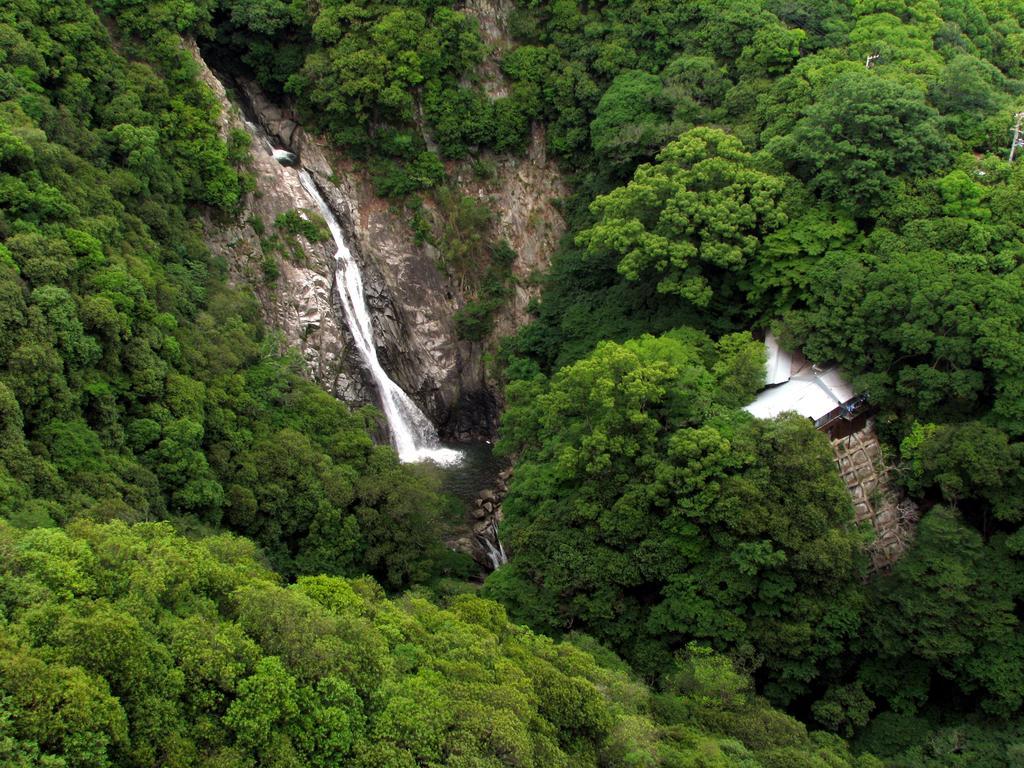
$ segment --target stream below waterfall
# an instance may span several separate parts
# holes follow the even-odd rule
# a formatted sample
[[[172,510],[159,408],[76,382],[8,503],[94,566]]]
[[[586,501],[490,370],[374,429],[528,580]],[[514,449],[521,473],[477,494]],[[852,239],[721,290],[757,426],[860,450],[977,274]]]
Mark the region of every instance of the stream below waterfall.
[[[508,458],[494,456],[491,443],[487,442],[459,444],[463,460],[456,466],[442,466],[436,470],[440,483],[441,490],[457,499],[464,515],[471,516],[475,501],[483,489],[493,488],[500,472],[508,467]],[[509,561],[499,536],[498,521],[494,517],[485,531],[472,533],[490,571],[495,570]]]

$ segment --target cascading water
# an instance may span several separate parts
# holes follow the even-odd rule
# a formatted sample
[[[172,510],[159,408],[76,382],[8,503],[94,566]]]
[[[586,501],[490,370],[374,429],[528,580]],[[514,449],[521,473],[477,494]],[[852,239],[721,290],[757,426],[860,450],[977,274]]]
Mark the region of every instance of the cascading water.
[[[443,466],[456,466],[462,461],[462,452],[442,447],[432,424],[406,393],[390,378],[380,363],[374,342],[371,320],[365,298],[360,268],[347,245],[339,223],[321,194],[311,174],[301,166],[297,169],[300,185],[326,221],[337,249],[335,255],[335,280],[346,321],[360,355],[376,383],[395,447],[401,461],[406,462],[430,461]],[[250,132],[283,167],[297,166],[298,159],[295,154],[274,146],[264,132],[255,124],[246,119],[245,124]]]
[[[363,289],[360,269],[347,246],[339,223],[324,199],[311,174],[303,169],[296,154],[275,146],[265,131],[253,122],[242,119],[256,146],[261,147],[274,161],[269,169],[264,159],[254,157],[255,168],[261,169],[261,184],[268,184],[302,208],[304,196],[315,204],[328,226],[336,246],[335,263],[335,281],[347,325],[364,362],[376,382],[383,407],[399,457],[408,462],[428,460],[441,465],[442,482],[471,486],[470,491],[475,493],[483,482],[491,482],[498,473],[488,449],[482,460],[477,454],[480,446],[469,446],[465,452],[442,448],[431,422],[382,368],[373,341],[373,331]],[[483,531],[465,531],[475,544],[470,550],[459,549],[491,569],[496,569],[509,560],[498,536],[497,519],[492,519]],[[225,115],[233,111],[222,87],[218,90],[225,106]],[[268,172],[273,180],[262,178]],[[200,56],[199,63],[206,69]]]
[[[477,534],[477,538],[481,545],[490,565],[492,571],[497,569],[508,562],[508,558],[498,535],[497,524],[493,522],[488,531],[482,534]]]
[[[301,168],[298,173],[302,187],[316,205],[328,226],[336,247],[336,282],[346,320],[359,351],[379,390],[383,409],[388,422],[399,458],[404,462],[430,461],[442,465],[456,465],[461,459],[461,452],[441,447],[436,431],[432,424],[406,393],[390,378],[380,363],[374,342],[370,315],[366,304],[360,268],[347,245],[339,223],[319,191],[313,178],[307,170]]]

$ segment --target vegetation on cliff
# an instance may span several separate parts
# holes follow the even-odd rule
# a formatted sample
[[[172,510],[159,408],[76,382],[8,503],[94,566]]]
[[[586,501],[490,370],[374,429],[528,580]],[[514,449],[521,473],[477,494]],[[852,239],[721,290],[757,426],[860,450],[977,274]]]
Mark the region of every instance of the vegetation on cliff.
[[[763,692],[901,765],[999,765],[1019,758],[1024,631],[1021,624],[1024,448],[1021,420],[1022,252],[1020,195],[1024,172],[1006,159],[1024,84],[1015,46],[1024,38],[1024,17],[1012,3],[783,3],[724,0],[711,3],[572,5],[535,2],[515,14],[524,43],[505,59],[532,62],[530,82],[547,85],[549,144],[579,172],[570,211],[573,233],[556,257],[536,319],[507,346],[510,405],[504,441],[523,456],[506,504],[512,566],[491,576],[485,590],[508,600],[511,614],[554,631],[587,626],[641,667],[659,642],[675,648],[698,637],[735,656],[753,652]],[[697,429],[722,433],[723,414],[711,412],[695,425],[672,415],[649,372],[638,378],[653,387],[631,406],[630,371],[647,371],[647,360],[616,368],[611,353],[685,325],[715,337],[768,325],[816,361],[838,363],[877,409],[876,422],[902,483],[926,510],[916,542],[892,574],[843,584],[844,597],[812,580],[792,578],[793,561],[779,545],[790,524],[815,510],[801,489],[823,479],[794,465],[756,481],[790,447],[765,433],[747,490],[755,501],[728,505],[729,485],[717,485],[713,498],[673,491],[669,478],[710,471],[736,483],[743,471],[722,462],[745,443],[706,456],[674,455],[672,443]],[[707,553],[722,545],[732,561],[722,577],[706,575],[713,556],[687,563],[691,549],[675,548],[668,578],[657,573],[658,555],[643,545],[649,532],[684,526]],[[784,622],[796,598],[776,588],[744,597],[737,586],[760,571],[809,591],[803,618],[758,639],[758,623]],[[778,561],[744,566],[734,527],[749,514],[770,528],[749,530]],[[828,637],[789,670],[781,645]],[[584,553],[612,559],[616,567],[589,572]],[[725,593],[703,614],[693,610],[715,585]],[[752,624],[748,612],[767,596],[783,605],[762,608]],[[530,420],[549,425],[543,439],[522,429]],[[611,427],[604,408],[636,417]],[[626,538],[610,524],[625,518],[634,524]],[[606,518],[611,503],[639,514]],[[672,352],[661,350],[661,365],[679,365]],[[676,384],[677,394],[685,399],[693,383]],[[733,415],[729,437],[744,430]]]
[[[592,355],[560,370],[549,382],[540,377],[511,386],[503,427],[504,447],[520,455],[506,510],[505,539],[515,558],[488,579],[486,593],[508,606],[513,616],[552,633],[568,627],[593,634],[649,675],[657,675],[685,639],[709,643],[759,669],[765,691],[784,704],[803,694],[856,636],[863,604],[859,580],[863,566],[849,498],[833,467],[828,443],[807,420],[792,414],[775,422],[758,421],[735,408],[753,397],[764,375],[763,345],[739,334],[722,337],[716,345],[700,333],[675,331],[659,338],[647,336],[621,344],[602,342]]]
[[[0,347],[0,512],[20,526],[64,524],[76,519],[174,520],[199,529],[225,525],[255,538],[281,573],[372,574],[393,589],[429,578],[437,563],[437,520],[441,504],[428,480],[398,463],[390,449],[374,446],[367,433],[368,414],[355,414],[301,378],[299,366],[260,325],[251,295],[226,287],[224,265],[212,262],[188,209],[202,203],[230,213],[240,197],[241,183],[215,127],[218,105],[195,77],[194,63],[185,51],[156,39],[152,65],[121,56],[92,8],[83,2],[52,6],[23,0],[1,14],[3,97],[0,108],[0,288],[3,292]]]

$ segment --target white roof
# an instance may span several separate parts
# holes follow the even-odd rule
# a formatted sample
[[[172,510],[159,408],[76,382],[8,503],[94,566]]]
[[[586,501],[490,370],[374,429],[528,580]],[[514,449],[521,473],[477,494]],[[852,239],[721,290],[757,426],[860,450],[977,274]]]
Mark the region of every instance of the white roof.
[[[767,419],[773,418],[784,412],[792,411],[809,418],[816,420],[824,416],[854,396],[852,388],[842,377],[836,367],[822,371],[813,366],[799,353],[794,355],[782,349],[774,335],[768,332],[765,338],[767,355],[766,376],[766,388],[744,409],[756,417]]]
[[[819,382],[825,386],[840,403],[846,402],[854,397],[854,392],[852,387],[847,381],[843,379],[838,369],[834,367],[824,371],[818,375]]]
[[[791,375],[792,359],[792,354],[781,348],[773,333],[767,332],[764,341],[767,353],[766,376],[766,384],[770,386],[783,383],[789,380]]]
[[[784,412],[793,411],[812,419],[818,419],[827,414],[849,398],[839,399],[820,378],[812,375],[811,377],[795,377],[781,385],[764,389],[752,403],[743,408],[757,418],[769,419],[773,418]]]

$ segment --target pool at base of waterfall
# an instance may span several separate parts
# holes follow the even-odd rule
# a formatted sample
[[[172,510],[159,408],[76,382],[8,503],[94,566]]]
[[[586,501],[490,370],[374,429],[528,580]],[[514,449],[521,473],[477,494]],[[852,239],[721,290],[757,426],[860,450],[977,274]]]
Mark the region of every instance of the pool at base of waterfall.
[[[467,510],[471,509],[476,498],[483,489],[493,487],[499,472],[508,467],[508,459],[495,457],[490,443],[457,443],[457,451],[461,459],[458,464],[448,465],[439,465],[437,469],[442,491],[451,494],[463,502]]]

